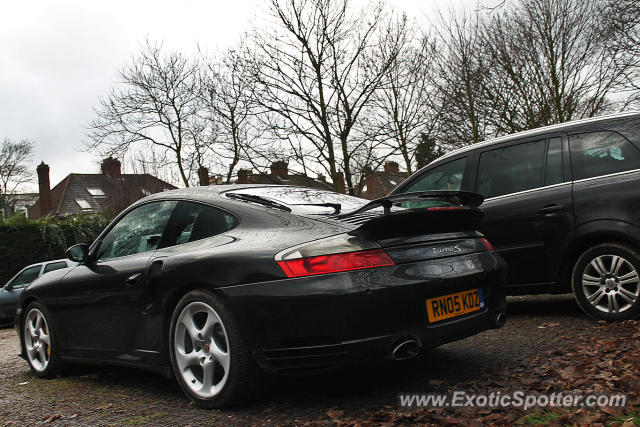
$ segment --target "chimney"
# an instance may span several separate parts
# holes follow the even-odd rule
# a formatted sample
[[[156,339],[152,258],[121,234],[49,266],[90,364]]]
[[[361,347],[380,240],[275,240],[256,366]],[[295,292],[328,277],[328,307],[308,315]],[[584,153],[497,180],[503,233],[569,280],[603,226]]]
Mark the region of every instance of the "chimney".
[[[276,176],[283,180],[288,178],[288,163],[283,161],[277,161],[272,163],[270,168],[271,170],[271,174],[272,176]]]
[[[102,174],[109,176],[111,178],[116,179],[121,177],[121,163],[117,160],[112,157],[103,160],[101,167]]]
[[[324,183],[326,182],[326,178],[324,174],[318,174],[317,179],[319,181]]]
[[[342,171],[336,173],[336,178],[334,179],[334,183],[338,182],[337,183],[337,191],[340,193],[344,194],[346,188],[345,184],[344,175]]]
[[[202,166],[198,168],[199,184],[201,186],[208,186],[209,184],[209,172],[207,167]]]
[[[384,169],[385,173],[398,175],[400,174],[399,169],[399,165],[398,163],[393,161],[389,161],[384,164]]]
[[[42,217],[46,215],[50,212],[52,208],[51,203],[51,195],[49,175],[49,166],[42,161],[41,164],[37,166],[37,171],[39,187],[40,216]]]
[[[251,170],[243,169],[239,169],[237,174],[238,178],[237,180],[237,184],[248,184],[249,182],[249,177],[251,174]]]

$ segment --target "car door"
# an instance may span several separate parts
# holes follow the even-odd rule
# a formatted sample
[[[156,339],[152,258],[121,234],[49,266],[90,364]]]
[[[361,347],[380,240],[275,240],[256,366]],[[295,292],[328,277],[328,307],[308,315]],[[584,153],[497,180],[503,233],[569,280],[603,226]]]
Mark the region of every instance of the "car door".
[[[176,207],[158,245],[158,249],[154,252],[149,264],[147,286],[148,291],[144,296],[144,310],[132,343],[132,355],[144,353],[143,357],[151,360],[160,353],[168,337],[163,331],[164,320],[171,317],[171,313],[162,310],[168,296],[184,285],[198,281],[190,275],[198,276],[197,260],[219,247],[233,243],[236,239],[223,234],[237,224],[237,218],[225,210],[206,204],[189,201],[180,201]],[[214,275],[215,271],[207,271],[207,274]]]
[[[638,181],[640,177],[640,150],[621,134],[613,131],[594,131],[596,132],[577,133],[569,136],[574,184],[573,188],[576,222],[579,225],[601,220],[613,220],[631,224],[638,224],[640,220],[638,214],[640,207],[640,193],[638,189]]]
[[[15,316],[17,301],[24,288],[39,277],[42,268],[42,264],[30,266],[25,268],[10,280],[4,287],[0,289],[0,317],[10,321]]]
[[[518,142],[483,148],[477,152],[474,191],[484,195],[486,199],[480,207],[484,214],[480,229],[504,258],[509,268],[508,285],[513,286],[553,283],[557,280],[558,266],[562,251],[561,244],[574,225],[570,179],[566,172],[567,156],[566,138],[561,135],[550,135],[525,142]]]
[[[100,237],[96,253],[96,259],[73,269],[61,281],[54,303],[49,306],[61,332],[61,340],[67,354],[88,356],[87,351],[101,350],[99,357],[122,359],[129,348],[147,297],[147,268],[177,202],[173,201],[156,201],[139,206],[128,212]]]

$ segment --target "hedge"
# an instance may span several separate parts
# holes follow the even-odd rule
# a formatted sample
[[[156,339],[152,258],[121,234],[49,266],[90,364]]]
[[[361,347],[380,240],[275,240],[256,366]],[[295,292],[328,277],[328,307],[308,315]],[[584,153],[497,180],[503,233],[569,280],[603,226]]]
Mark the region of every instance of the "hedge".
[[[65,257],[65,252],[68,247],[78,243],[91,243],[110,221],[101,215],[91,214],[79,214],[61,218],[46,217],[37,221],[30,220],[21,215],[17,215],[0,224],[0,254],[2,254],[0,264],[0,286],[7,282],[12,276],[26,266],[31,264]]]

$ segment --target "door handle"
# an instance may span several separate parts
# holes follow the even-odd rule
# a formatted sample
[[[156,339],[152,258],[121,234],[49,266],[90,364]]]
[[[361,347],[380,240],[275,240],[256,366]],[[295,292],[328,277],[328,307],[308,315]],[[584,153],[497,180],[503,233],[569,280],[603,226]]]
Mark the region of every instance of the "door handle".
[[[552,204],[544,207],[537,211],[538,214],[542,215],[546,215],[553,214],[560,211],[564,210],[564,205]]]
[[[141,278],[142,278],[142,273],[137,273],[131,276],[126,279],[126,283],[129,285],[135,285],[139,283]]]

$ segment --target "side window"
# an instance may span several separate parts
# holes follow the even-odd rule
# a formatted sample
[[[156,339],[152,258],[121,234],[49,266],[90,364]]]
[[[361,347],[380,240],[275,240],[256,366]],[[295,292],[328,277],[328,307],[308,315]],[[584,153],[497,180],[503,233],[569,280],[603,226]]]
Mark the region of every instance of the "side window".
[[[551,185],[561,183],[564,181],[563,170],[562,138],[551,138],[549,142],[547,153],[546,162],[545,185]]]
[[[460,189],[462,183],[463,175],[467,162],[467,158],[465,157],[433,168],[415,180],[402,190],[402,193],[426,191],[443,190],[456,191]]]
[[[234,227],[236,223],[235,217],[225,211],[203,204],[183,201],[179,203],[174,213],[161,242],[159,247],[166,247],[191,242],[210,237],[223,233]]]
[[[494,197],[540,187],[543,182],[543,163],[545,154],[546,140],[510,146],[482,153],[479,160],[476,191],[487,198]]]
[[[460,190],[467,161],[465,157],[435,167],[422,175],[412,182],[406,187],[402,189],[402,193],[429,191],[455,191]],[[427,201],[407,201],[400,204],[403,208],[414,209],[445,205],[450,203],[438,201],[431,200]]]
[[[605,131],[580,134],[569,136],[573,174],[575,180],[588,178],[636,169],[640,169],[640,151],[621,135],[615,132]]]
[[[60,269],[67,268],[67,263],[63,261],[59,261],[61,262],[56,262],[50,263],[45,266],[43,274],[48,272],[53,271]]]
[[[173,201],[162,201],[149,203],[136,208],[121,219],[104,237],[98,255],[98,259],[103,260],[154,250],[157,248],[166,225],[177,203]]]
[[[41,268],[41,264],[36,266],[30,267],[23,271],[10,282],[11,286],[15,289],[23,288],[39,277],[39,273]]]

